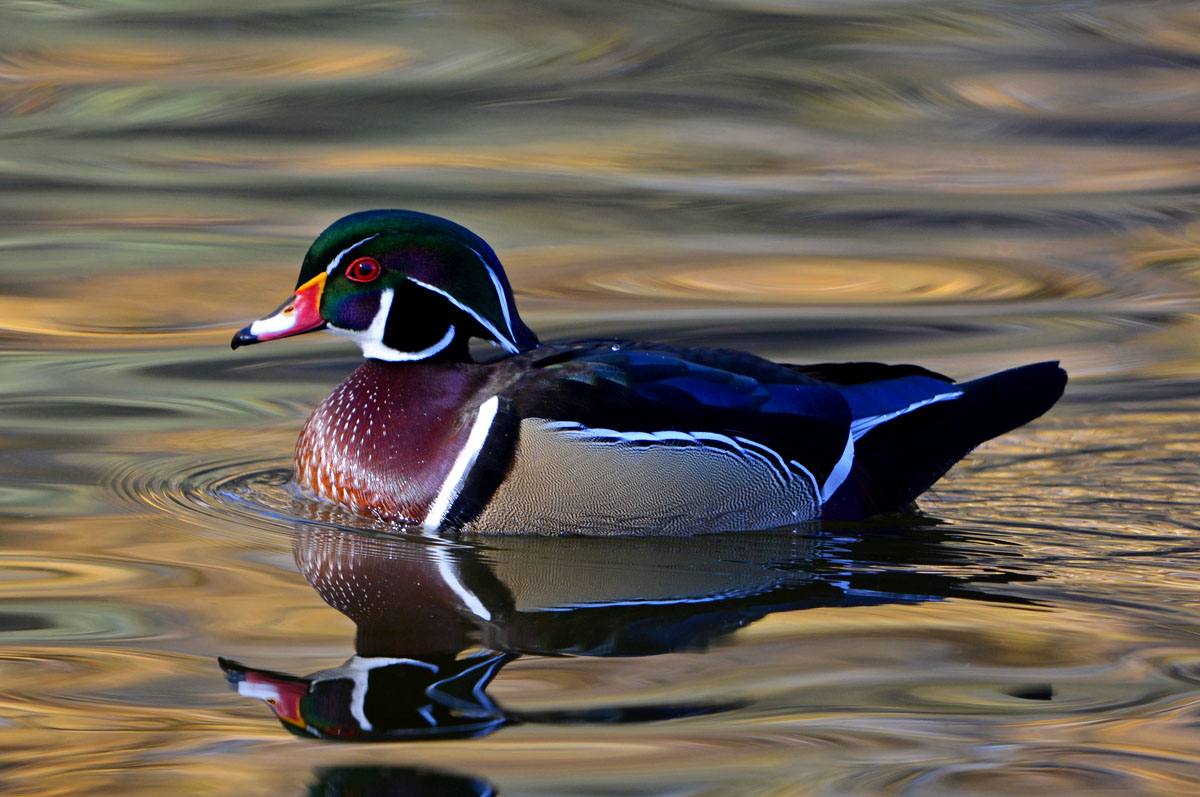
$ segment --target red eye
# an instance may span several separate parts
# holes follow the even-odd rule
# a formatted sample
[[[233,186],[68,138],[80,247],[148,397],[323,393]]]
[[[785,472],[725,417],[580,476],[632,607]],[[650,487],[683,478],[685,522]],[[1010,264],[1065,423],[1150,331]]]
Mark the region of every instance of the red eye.
[[[346,277],[353,281],[363,283],[372,281],[379,277],[382,272],[382,269],[378,261],[370,257],[362,257],[351,262],[346,271]]]

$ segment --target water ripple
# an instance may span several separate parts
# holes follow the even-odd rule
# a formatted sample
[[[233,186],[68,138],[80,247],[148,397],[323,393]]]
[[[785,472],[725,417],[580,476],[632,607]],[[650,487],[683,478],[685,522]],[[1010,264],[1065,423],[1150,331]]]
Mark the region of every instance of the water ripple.
[[[299,526],[324,526],[353,531],[380,531],[393,534],[406,532],[408,527],[305,497],[294,490],[290,483],[292,472],[290,465],[276,459],[235,458],[215,460],[187,456],[112,462],[100,472],[100,486],[124,505],[136,511],[160,513],[181,519],[210,533],[244,535],[246,529],[256,529],[271,535],[290,534]]]
[[[277,521],[292,516],[286,513],[293,503],[286,486],[291,477],[291,469],[277,460],[236,458],[224,460],[204,460],[191,457],[164,457],[115,462],[101,471],[100,482],[105,491],[128,507],[141,512],[151,511],[184,518],[193,524],[210,525],[215,518],[224,522],[232,518],[256,527],[273,531],[287,531],[288,525]]]

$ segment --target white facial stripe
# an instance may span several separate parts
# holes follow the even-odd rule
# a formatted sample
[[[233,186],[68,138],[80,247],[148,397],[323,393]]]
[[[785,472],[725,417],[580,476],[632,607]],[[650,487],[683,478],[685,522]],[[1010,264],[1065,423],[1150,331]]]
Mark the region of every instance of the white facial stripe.
[[[503,348],[511,353],[517,353],[519,349],[511,335],[507,336],[502,334],[488,321],[481,316],[474,310],[464,304],[444,290],[409,276],[411,282],[444,297],[457,307],[470,315],[498,340]]]
[[[441,339],[427,348],[417,351],[403,351],[392,348],[383,343],[383,335],[394,299],[394,290],[389,288],[380,292],[380,307],[366,330],[354,330],[337,327],[331,324],[327,326],[327,331],[333,334],[351,339],[359,345],[365,357],[395,362],[427,359],[448,347],[455,340],[456,328],[451,324]]]
[[[338,253],[335,257],[325,269],[326,273],[331,275],[338,266],[344,257],[352,250],[360,245],[377,237],[380,234],[376,234],[363,239],[355,243]]]
[[[398,664],[405,664],[425,668],[435,672],[439,670],[437,666],[428,662],[407,658],[379,657],[363,657],[355,655],[341,665],[331,668],[318,671],[309,676],[313,684],[317,683],[351,677],[355,671],[369,671],[380,667]]]
[[[435,682],[428,687],[427,693],[436,690],[440,691],[449,683],[455,680],[461,680],[481,669],[485,670],[484,674],[474,678],[475,683],[472,689],[472,695],[483,704],[494,705],[484,691],[486,683],[493,677],[493,673],[504,663],[504,654],[495,655],[460,672],[447,678]]]
[[[281,312],[266,318],[257,320],[250,325],[250,333],[257,337],[266,334],[272,334],[285,332],[295,326],[297,315],[293,313],[288,315]]]
[[[376,356],[367,354],[367,346],[374,344],[388,350],[382,343],[383,334],[394,298],[394,290],[389,288],[380,292],[379,308],[367,329],[363,330],[346,329],[329,324],[327,329],[333,334],[349,338],[359,344],[366,356]]]
[[[512,325],[508,301],[498,276],[490,264],[482,257],[478,251],[468,246],[484,266],[495,288],[502,311],[507,329],[511,338],[515,341],[515,334]]]

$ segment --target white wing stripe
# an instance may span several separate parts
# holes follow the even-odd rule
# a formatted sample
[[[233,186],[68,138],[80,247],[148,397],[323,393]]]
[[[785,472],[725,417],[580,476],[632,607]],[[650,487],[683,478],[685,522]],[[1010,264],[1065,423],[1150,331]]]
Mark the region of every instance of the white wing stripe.
[[[899,410],[879,415],[869,416],[853,420],[850,426],[851,432],[854,440],[858,440],[874,427],[925,406],[938,402],[955,399],[962,395],[961,389],[950,392],[942,393],[920,401],[915,402]]]
[[[790,460],[789,464],[802,472],[808,479],[812,486],[814,495],[820,495],[820,491],[815,477],[811,471],[810,471],[796,460]]]
[[[761,450],[772,457],[778,464],[780,472],[784,474],[788,474],[788,467],[781,455],[772,449],[755,441],[740,437],[736,437],[735,440],[742,444],[750,446]]]
[[[814,495],[820,493],[815,479],[809,470],[795,461],[786,462],[778,452],[758,442],[741,437],[732,437],[718,433],[701,431],[689,432],[670,430],[652,432],[632,431],[620,431],[604,428],[591,428],[572,421],[545,421],[545,429],[561,432],[576,438],[585,438],[598,445],[617,445],[627,442],[633,443],[678,442],[691,443],[708,451],[744,461],[751,458],[761,461],[771,472],[782,487],[792,482],[794,470],[803,473],[813,485]]]

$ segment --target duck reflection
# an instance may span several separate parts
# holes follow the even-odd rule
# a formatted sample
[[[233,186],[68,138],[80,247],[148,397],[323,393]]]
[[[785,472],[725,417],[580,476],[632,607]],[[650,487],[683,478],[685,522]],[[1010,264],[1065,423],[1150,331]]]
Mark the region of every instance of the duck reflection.
[[[436,770],[414,767],[342,767],[317,770],[315,783],[310,784],[307,793],[312,797],[489,797],[498,793],[491,784],[481,779]]]
[[[941,544],[944,534],[936,523],[923,519],[905,528],[715,535],[710,537],[609,539],[524,537],[492,538],[469,545],[420,536],[378,536],[335,528],[310,527],[296,533],[293,552],[301,573],[327,603],[350,618],[357,625],[356,654],[340,666],[299,677],[219,660],[233,690],[268,702],[286,729],[302,736],[349,741],[387,741],[478,736],[512,723],[641,722],[728,710],[731,704],[679,704],[562,711],[513,711],[496,704],[485,690],[502,667],[522,655],[643,656],[702,647],[773,612],[810,608],[937,600],[955,596],[996,599],[976,590],[982,582],[1002,583],[1030,577],[996,571],[965,573],[955,560],[966,557]]]

